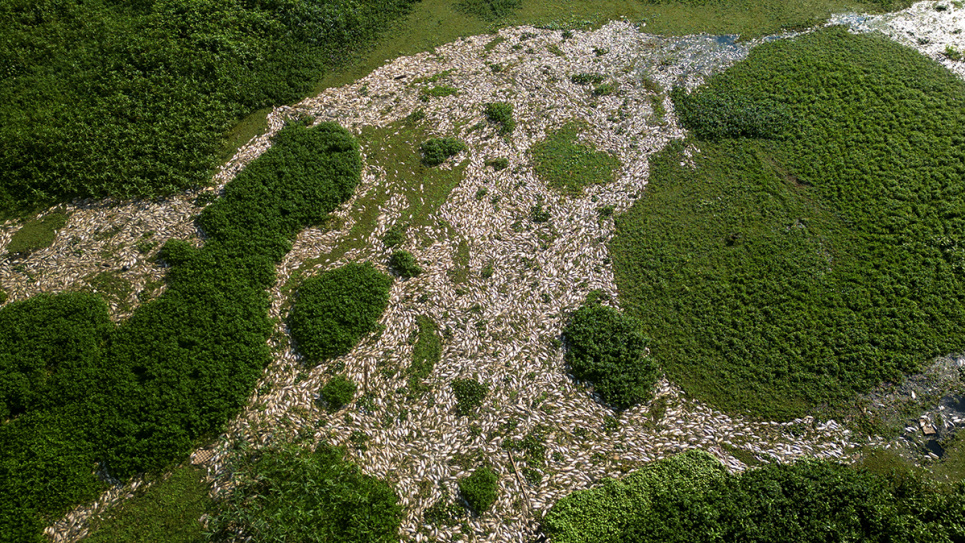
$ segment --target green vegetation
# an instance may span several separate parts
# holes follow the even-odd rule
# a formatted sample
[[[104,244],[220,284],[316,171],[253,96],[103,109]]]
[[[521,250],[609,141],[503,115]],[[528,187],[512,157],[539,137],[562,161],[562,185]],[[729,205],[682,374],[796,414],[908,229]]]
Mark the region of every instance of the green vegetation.
[[[509,162],[507,158],[503,157],[498,157],[500,158],[491,159],[486,162],[487,166],[492,167],[496,171],[500,171],[507,168],[509,166]]]
[[[965,509],[965,484],[949,488],[932,485],[911,475],[882,476],[827,461],[802,461],[792,464],[773,464],[731,476],[715,458],[701,451],[690,451],[649,465],[621,480],[608,479],[601,487],[575,492],[557,502],[541,523],[546,534],[557,543],[740,541],[766,542],[779,541],[808,542],[841,541],[960,541],[965,531],[962,520]]]
[[[357,391],[357,384],[353,381],[341,375],[337,375],[328,381],[325,386],[321,389],[320,394],[321,399],[325,402],[330,410],[337,411],[352,401]]]
[[[456,413],[460,416],[472,417],[477,409],[481,406],[483,401],[488,393],[489,389],[488,385],[481,383],[475,379],[456,379],[451,382],[451,387],[457,400]]]
[[[458,481],[459,492],[472,512],[479,515],[489,510],[496,501],[498,490],[498,476],[490,467],[483,467],[475,470],[472,474]]]
[[[429,316],[417,315],[418,335],[413,350],[411,364],[409,370],[408,387],[411,392],[417,396],[427,391],[428,387],[424,384],[424,380],[430,376],[436,364],[441,359],[442,347],[441,339],[438,333],[438,326]]]
[[[521,0],[459,0],[455,5],[456,9],[469,15],[475,16],[487,21],[495,21],[506,17],[512,14],[521,7]]]
[[[589,301],[572,315],[563,332],[567,345],[565,359],[576,379],[590,381],[605,402],[619,409],[624,409],[649,400],[658,376],[658,370],[655,362],[647,353],[649,340],[641,334],[639,321],[616,309]]]
[[[513,117],[513,108],[512,104],[504,102],[497,102],[493,103],[487,103],[484,111],[488,121],[499,126],[499,133],[503,135],[511,134],[515,128],[515,121]]]
[[[572,82],[579,85],[595,84],[594,85],[602,83],[606,79],[604,75],[593,73],[581,73],[570,76],[571,83]]]
[[[306,280],[299,286],[288,320],[291,333],[298,349],[310,362],[315,363],[346,354],[360,341],[363,336],[376,330],[380,317],[387,307],[392,279],[367,263],[362,264],[351,263]]]
[[[267,341],[272,331],[266,290],[274,284],[276,267],[300,229],[319,222],[352,193],[360,178],[361,164],[356,143],[348,132],[332,123],[310,128],[295,123],[276,134],[273,147],[243,169],[226,188],[224,197],[203,209],[197,221],[207,238],[200,250],[183,241],[168,241],[159,256],[169,264],[166,291],[114,328],[108,318],[106,305],[99,296],[80,293],[38,297],[0,308],[3,330],[20,331],[0,343],[0,359],[16,366],[3,372],[4,407],[14,417],[0,425],[0,503],[17,503],[17,509],[0,508],[0,541],[19,542],[39,539],[45,518],[62,513],[70,505],[92,498],[103,485],[92,473],[99,462],[113,476],[124,479],[140,472],[161,470],[184,458],[202,437],[214,433],[243,405],[270,358]]]
[[[422,89],[420,98],[427,101],[431,97],[444,97],[454,95],[459,91],[455,88],[450,86],[443,85],[441,86],[437,86]]]
[[[27,254],[48,247],[53,244],[56,235],[56,231],[66,225],[68,218],[64,213],[53,212],[40,219],[36,219],[26,222],[12,237],[7,247],[7,252],[11,254]]]
[[[388,229],[383,237],[383,242],[386,247],[389,248],[399,245],[405,241],[405,226],[397,223]]]
[[[618,89],[617,85],[611,82],[607,82],[595,86],[592,92],[593,96],[605,96],[614,94]]]
[[[723,92],[718,94],[711,88],[689,95],[679,87],[672,90],[671,94],[679,119],[697,138],[704,140],[715,140],[744,137],[751,138],[778,138],[786,135],[791,121],[788,109],[775,99],[758,98],[753,99],[738,92]]]
[[[48,4],[17,1],[5,2],[0,9],[0,22],[5,38],[0,45],[0,78],[0,167],[0,209],[5,215],[77,196],[151,197],[205,184],[222,151],[222,141],[233,125],[250,113],[268,106],[294,102],[310,92],[329,67],[345,61],[412,5],[414,0],[365,0],[319,4],[305,0],[278,2],[234,2],[166,0],[130,2],[64,0]]]
[[[467,149],[466,143],[454,138],[433,138],[424,142],[420,147],[420,152],[422,156],[422,161],[424,165],[429,167],[436,166],[443,163],[449,158]]]
[[[83,541],[91,543],[199,543],[205,540],[200,517],[212,510],[213,502],[208,496],[209,486],[204,482],[205,470],[189,465],[176,468],[170,476],[157,481],[143,493],[123,503],[102,517],[92,521],[91,534]]]
[[[386,543],[398,541],[398,529],[403,513],[394,490],[384,481],[362,474],[357,466],[343,459],[343,451],[322,443],[314,452],[301,449],[297,445],[285,444],[237,455],[231,472],[233,485],[210,522],[209,530],[214,541],[236,540],[239,531],[255,543],[264,543],[277,541],[367,543]]]
[[[620,167],[619,159],[605,152],[597,151],[589,145],[576,142],[583,127],[582,123],[571,122],[554,132],[549,133],[544,141],[534,144],[531,150],[535,172],[553,188],[573,196],[579,196],[585,186],[610,182],[615,179],[616,174]]]
[[[397,250],[391,255],[389,265],[392,270],[402,278],[409,278],[417,276],[422,273],[422,269],[411,252],[403,250]]]
[[[532,428],[521,440],[505,439],[502,445],[506,450],[524,452],[523,460],[525,464],[522,470],[524,478],[531,484],[539,484],[542,480],[543,475],[542,471],[546,460],[546,450],[545,441],[547,428],[540,426]]]
[[[0,287],[0,304],[2,304],[6,302],[8,298],[8,293]]]
[[[618,232],[611,246],[618,285],[627,310],[641,321],[644,333],[653,338],[653,353],[672,379],[696,397],[727,410],[771,418],[792,418],[819,408],[832,411],[882,381],[896,382],[933,357],[963,350],[965,333],[965,239],[960,234],[965,226],[965,85],[935,62],[883,38],[831,28],[791,40],[769,43],[754,49],[748,59],[716,77],[685,101],[700,104],[704,93],[763,111],[778,103],[790,120],[776,139],[730,138],[697,141],[701,152],[688,160],[680,144],[672,145],[650,161],[651,175],[645,195],[617,221]],[[701,110],[695,114],[711,127],[717,114],[729,117],[728,111]]]

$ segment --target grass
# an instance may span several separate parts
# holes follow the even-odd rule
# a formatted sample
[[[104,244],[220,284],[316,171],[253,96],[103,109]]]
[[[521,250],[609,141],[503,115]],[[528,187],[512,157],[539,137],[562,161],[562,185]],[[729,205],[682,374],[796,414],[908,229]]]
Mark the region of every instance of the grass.
[[[428,391],[428,387],[424,382],[431,374],[436,363],[441,359],[442,345],[437,324],[429,316],[417,315],[418,334],[412,355],[412,361],[409,367],[408,388],[414,395],[419,396]]]
[[[882,382],[896,382],[934,357],[965,348],[965,300],[961,270],[965,269],[965,241],[959,234],[965,200],[965,105],[965,85],[933,61],[882,38],[832,29],[756,48],[747,60],[713,79],[690,100],[701,102],[707,94],[740,106],[730,110],[700,109],[703,126],[742,126],[744,110],[756,114],[779,102],[790,120],[775,133],[757,133],[757,138],[728,136],[749,133],[742,130],[708,131],[692,169],[684,164],[683,144],[672,145],[651,161],[651,177],[643,197],[617,221],[618,233],[611,246],[617,282],[625,306],[643,322],[644,333],[653,338],[653,352],[671,378],[689,393],[724,410],[768,418],[792,418],[807,413],[835,413],[856,395]]]
[[[26,222],[12,237],[7,247],[7,252],[11,254],[27,254],[51,246],[56,236],[56,231],[66,225],[69,216],[55,211],[40,219],[36,219]]]
[[[548,134],[546,139],[534,145],[532,151],[535,173],[548,183],[549,187],[572,196],[579,196],[585,186],[613,181],[620,166],[619,159],[605,152],[597,151],[589,145],[577,142],[577,138],[584,126],[579,123],[571,121],[558,130]]]
[[[91,543],[200,543],[206,540],[199,517],[212,509],[214,503],[208,496],[208,486],[204,481],[205,470],[189,465],[185,465],[175,469],[166,479],[159,480],[145,492],[123,503],[103,516],[92,521],[91,533],[84,541]]]
[[[268,127],[268,116],[274,108],[266,107],[257,110],[247,115],[231,128],[225,137],[220,150],[218,158],[219,162],[228,162],[240,148],[253,138],[265,133]]]
[[[87,290],[102,295],[108,303],[118,304],[123,312],[130,309],[131,305],[130,299],[133,289],[131,282],[112,271],[104,271],[85,277],[84,280],[88,286]]]

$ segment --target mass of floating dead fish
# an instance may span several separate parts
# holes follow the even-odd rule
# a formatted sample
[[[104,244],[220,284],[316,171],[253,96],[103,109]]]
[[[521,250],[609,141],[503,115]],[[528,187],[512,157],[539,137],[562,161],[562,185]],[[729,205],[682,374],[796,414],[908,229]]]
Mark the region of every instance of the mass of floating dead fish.
[[[674,384],[661,380],[651,402],[620,413],[609,410],[593,398],[592,389],[566,375],[559,340],[566,316],[595,288],[617,299],[607,244],[614,232],[613,218],[600,218],[601,206],[613,206],[617,214],[630,206],[646,185],[649,156],[685,134],[676,124],[671,101],[662,95],[665,117],[655,115],[651,93],[640,82],[645,76],[667,90],[671,85],[693,86],[744,57],[757,42],[722,47],[710,37],[663,38],[645,34],[632,24],[616,22],[564,39],[560,32],[524,27],[500,30],[503,42],[485,50],[494,35],[470,37],[423,54],[397,59],[357,82],[271,112],[266,133],[250,141],[215,176],[215,192],[270,145],[270,138],[290,119],[310,114],[318,122],[334,120],[358,134],[363,126],[384,126],[422,108],[435,135],[460,137],[469,147],[452,162],[468,161],[463,182],[455,187],[430,226],[409,234],[407,246],[425,270],[419,277],[394,281],[381,333],[367,338],[348,355],[316,367],[304,363],[281,333],[271,341],[275,356],[247,406],[212,450],[197,451],[191,461],[207,465],[216,494],[230,487],[229,452],[240,441],[259,446],[299,435],[346,446],[350,457],[366,473],[392,481],[406,511],[400,535],[412,541],[461,539],[461,529],[423,523],[423,511],[477,466],[466,458],[483,458],[499,475],[500,495],[491,512],[467,520],[476,541],[521,541],[531,536],[538,520],[561,496],[693,447],[706,450],[735,472],[747,467],[730,453],[741,449],[761,462],[788,461],[805,456],[846,460],[856,447],[884,440],[856,440],[835,421],[756,422],[722,413],[686,397]],[[0,281],[12,300],[83,286],[84,279],[102,270],[116,270],[139,291],[147,281],[164,276],[150,252],[141,255],[134,247],[139,240],[199,239],[192,222],[194,194],[156,202],[85,202],[65,207],[71,218],[50,248],[0,266]],[[380,209],[376,228],[360,245],[333,262],[302,266],[330,250],[352,230],[354,201],[383,187],[390,165],[365,162],[361,184],[353,199],[334,213],[336,228],[304,230],[279,268],[270,312],[284,318],[289,302],[284,286],[295,273],[310,275],[353,261],[370,261],[383,269],[390,253],[380,239],[406,209],[405,198],[393,194]],[[620,158],[622,166],[615,182],[588,187],[579,198],[560,195],[535,176],[529,156],[531,146],[573,118],[588,121],[583,140]],[[397,391],[405,385],[417,315],[428,315],[446,332],[442,358],[427,381],[432,391],[414,405]],[[88,520],[147,485],[138,479],[107,491],[97,502],[78,507],[46,531],[54,541],[75,541],[87,534]],[[520,438],[537,426],[545,429],[546,456],[539,485],[523,484],[502,444],[505,438]],[[335,414],[319,408],[318,391],[337,368],[361,385],[357,402]],[[474,420],[456,416],[449,381],[473,376],[490,385],[490,392]],[[494,128],[469,129],[482,120],[485,102],[512,102],[517,126],[509,139],[494,136]],[[602,73],[618,86],[617,94],[598,97],[569,79],[575,73]],[[448,71],[445,81],[459,93],[424,102],[414,81]],[[470,243],[469,277],[459,286],[451,278],[460,238]],[[538,201],[552,214],[547,224],[533,224],[527,214]],[[498,172],[486,167],[486,159],[507,157],[510,167]],[[0,227],[0,247],[5,246],[18,225],[11,222]],[[366,435],[366,447],[353,447],[348,438],[359,431]],[[115,319],[125,317],[138,302],[133,294],[126,312],[113,307]],[[481,186],[499,200],[475,197]],[[490,263],[495,273],[484,279],[479,272]],[[613,416],[619,424],[604,425]]]

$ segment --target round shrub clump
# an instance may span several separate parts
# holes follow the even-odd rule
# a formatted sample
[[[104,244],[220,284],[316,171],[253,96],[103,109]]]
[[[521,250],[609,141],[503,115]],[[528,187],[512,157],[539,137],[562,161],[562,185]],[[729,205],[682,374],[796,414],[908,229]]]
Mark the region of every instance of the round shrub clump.
[[[459,491],[471,510],[478,515],[486,511],[491,508],[497,497],[497,488],[498,476],[493,470],[488,467],[483,467],[475,471],[469,476],[463,479],[458,482]]]
[[[422,273],[422,269],[417,262],[414,256],[409,251],[399,250],[394,252],[390,258],[390,266],[395,273],[404,278],[408,278],[420,275]]]
[[[320,396],[326,403],[331,410],[337,410],[341,408],[352,401],[357,391],[357,384],[353,381],[341,375],[332,378],[320,391]]]
[[[351,263],[306,280],[299,287],[289,318],[290,330],[300,352],[310,360],[317,362],[346,354],[353,348],[364,335],[376,330],[379,318],[387,307],[392,278],[376,270],[370,263],[359,264]]]
[[[493,123],[499,125],[499,132],[502,134],[509,134],[515,129],[515,121],[513,115],[513,108],[512,104],[504,102],[486,103],[485,110],[485,114],[488,120]]]
[[[568,346],[565,357],[575,378],[593,382],[597,391],[605,402],[619,409],[624,409],[649,399],[658,376],[657,366],[647,352],[648,339],[641,334],[637,320],[613,308],[593,303],[587,303],[573,314],[563,333]]]
[[[457,402],[456,411],[459,416],[470,416],[481,404],[488,392],[488,386],[473,379],[458,379],[451,382],[451,387],[456,397]]]
[[[441,164],[451,157],[467,149],[466,143],[454,138],[433,138],[426,141],[420,146],[420,150],[423,164],[431,167]]]

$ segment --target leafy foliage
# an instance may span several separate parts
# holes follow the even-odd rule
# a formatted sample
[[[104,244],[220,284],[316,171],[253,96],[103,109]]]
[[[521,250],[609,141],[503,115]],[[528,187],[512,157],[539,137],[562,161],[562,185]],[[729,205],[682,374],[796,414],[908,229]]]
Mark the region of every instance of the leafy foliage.
[[[417,315],[418,335],[413,349],[412,360],[409,370],[408,387],[414,393],[419,394],[427,389],[423,381],[430,376],[436,363],[441,359],[442,347],[441,339],[438,333],[438,326],[429,316]]]
[[[51,246],[56,236],[56,231],[67,224],[67,215],[55,212],[47,215],[41,219],[35,219],[27,222],[12,236],[6,248],[9,254],[26,254]]]
[[[235,0],[161,0],[133,2],[63,0],[37,3],[14,0],[0,5],[0,22],[5,38],[0,46],[0,159],[0,209],[4,212],[77,196],[151,197],[204,184],[218,156],[222,137],[237,120],[260,108],[296,101],[312,89],[327,67],[345,60],[412,5],[414,0],[357,0],[258,2]]]
[[[283,445],[239,455],[236,460],[233,480],[235,484],[210,523],[209,529],[215,541],[235,540],[239,532],[254,542],[295,541],[305,542],[386,543],[398,541],[398,528],[403,516],[394,490],[384,481],[362,474],[357,466],[344,460],[342,450],[322,444],[313,452],[304,450],[294,445]]]
[[[466,143],[454,138],[432,138],[421,144],[420,149],[423,164],[430,167],[441,164],[451,157],[467,149]]]
[[[360,341],[363,336],[376,330],[379,319],[387,307],[392,279],[367,263],[362,264],[351,263],[304,281],[298,289],[295,301],[289,316],[289,327],[298,349],[311,361],[318,362],[346,354]]]
[[[485,114],[488,120],[492,123],[499,125],[499,133],[504,135],[512,133],[515,128],[515,121],[513,115],[513,108],[512,104],[504,102],[496,102],[485,104]]]
[[[709,89],[689,95],[678,86],[671,93],[675,108],[681,123],[691,130],[696,137],[707,140],[744,137],[755,138],[773,138],[785,135],[792,121],[786,107],[777,101],[765,99],[751,100],[741,94],[739,89],[718,93]]]
[[[487,21],[494,21],[511,15],[521,7],[521,0],[460,0],[455,4],[455,8],[459,11],[466,14],[475,16]]]
[[[403,250],[397,250],[391,255],[389,265],[391,269],[401,277],[406,278],[410,278],[422,274],[422,269],[411,252]]]
[[[571,494],[553,506],[543,522],[544,531],[556,542],[593,542],[772,541],[815,542],[832,541],[955,541],[963,535],[961,513],[965,504],[965,486],[960,485],[946,492],[913,478],[893,479],[825,461],[803,461],[788,465],[772,464],[737,475],[729,475],[718,461],[704,452],[692,451],[653,463],[620,481],[609,479],[600,487]]]
[[[456,411],[459,416],[472,416],[477,408],[481,406],[482,402],[488,393],[489,386],[474,379],[456,379],[451,382],[451,387],[456,397],[457,402]]]
[[[458,481],[459,491],[471,510],[478,515],[483,513],[491,508],[497,497],[498,485],[498,476],[490,467],[483,467],[475,470],[472,474]]]
[[[605,183],[613,181],[620,166],[619,159],[605,152],[597,151],[587,144],[576,142],[581,130],[581,123],[570,122],[557,131],[549,133],[544,141],[534,144],[531,149],[536,173],[547,182],[550,187],[571,195],[580,195],[586,185]]]
[[[649,341],[640,331],[640,323],[632,317],[613,308],[594,303],[586,303],[572,315],[563,332],[567,345],[565,359],[576,379],[591,381],[604,401],[620,409],[624,409],[649,399],[658,376],[658,372],[655,361],[648,355],[647,348]]]
[[[572,82],[579,85],[595,84],[594,85],[602,83],[606,78],[604,75],[595,73],[579,73],[570,76],[571,83]]]
[[[930,358],[962,350],[965,333],[965,238],[965,182],[965,85],[933,61],[885,39],[830,29],[755,48],[748,59],[714,78],[690,97],[699,104],[702,94],[729,96],[741,104],[779,104],[795,122],[783,125],[779,139],[728,138],[700,141],[693,169],[684,164],[683,145],[672,145],[650,162],[651,177],[645,195],[617,220],[617,234],[611,246],[618,286],[628,311],[641,321],[644,333],[653,338],[653,353],[671,377],[689,393],[725,409],[766,417],[793,418],[822,406],[830,411],[883,380],[894,382]]]
[[[338,410],[352,401],[357,391],[357,384],[353,381],[341,375],[337,375],[328,381],[322,389],[320,393],[321,397],[328,405],[331,410]]]
[[[168,241],[159,255],[171,265],[166,278],[167,290],[114,329],[100,296],[78,293],[39,297],[0,308],[1,334],[11,334],[0,343],[5,408],[14,418],[0,425],[0,503],[18,503],[18,511],[0,510],[1,541],[30,541],[40,515],[56,514],[77,501],[92,498],[102,486],[92,472],[98,462],[114,477],[125,478],[139,472],[164,468],[186,455],[201,436],[214,432],[242,406],[270,357],[266,343],[272,329],[267,313],[267,289],[275,282],[275,268],[301,227],[316,223],[350,194],[359,180],[361,163],[355,142],[346,131],[332,124],[310,128],[295,124],[278,133],[273,146],[245,169],[226,187],[225,196],[206,208],[197,220],[208,236],[200,250],[183,241]]]

